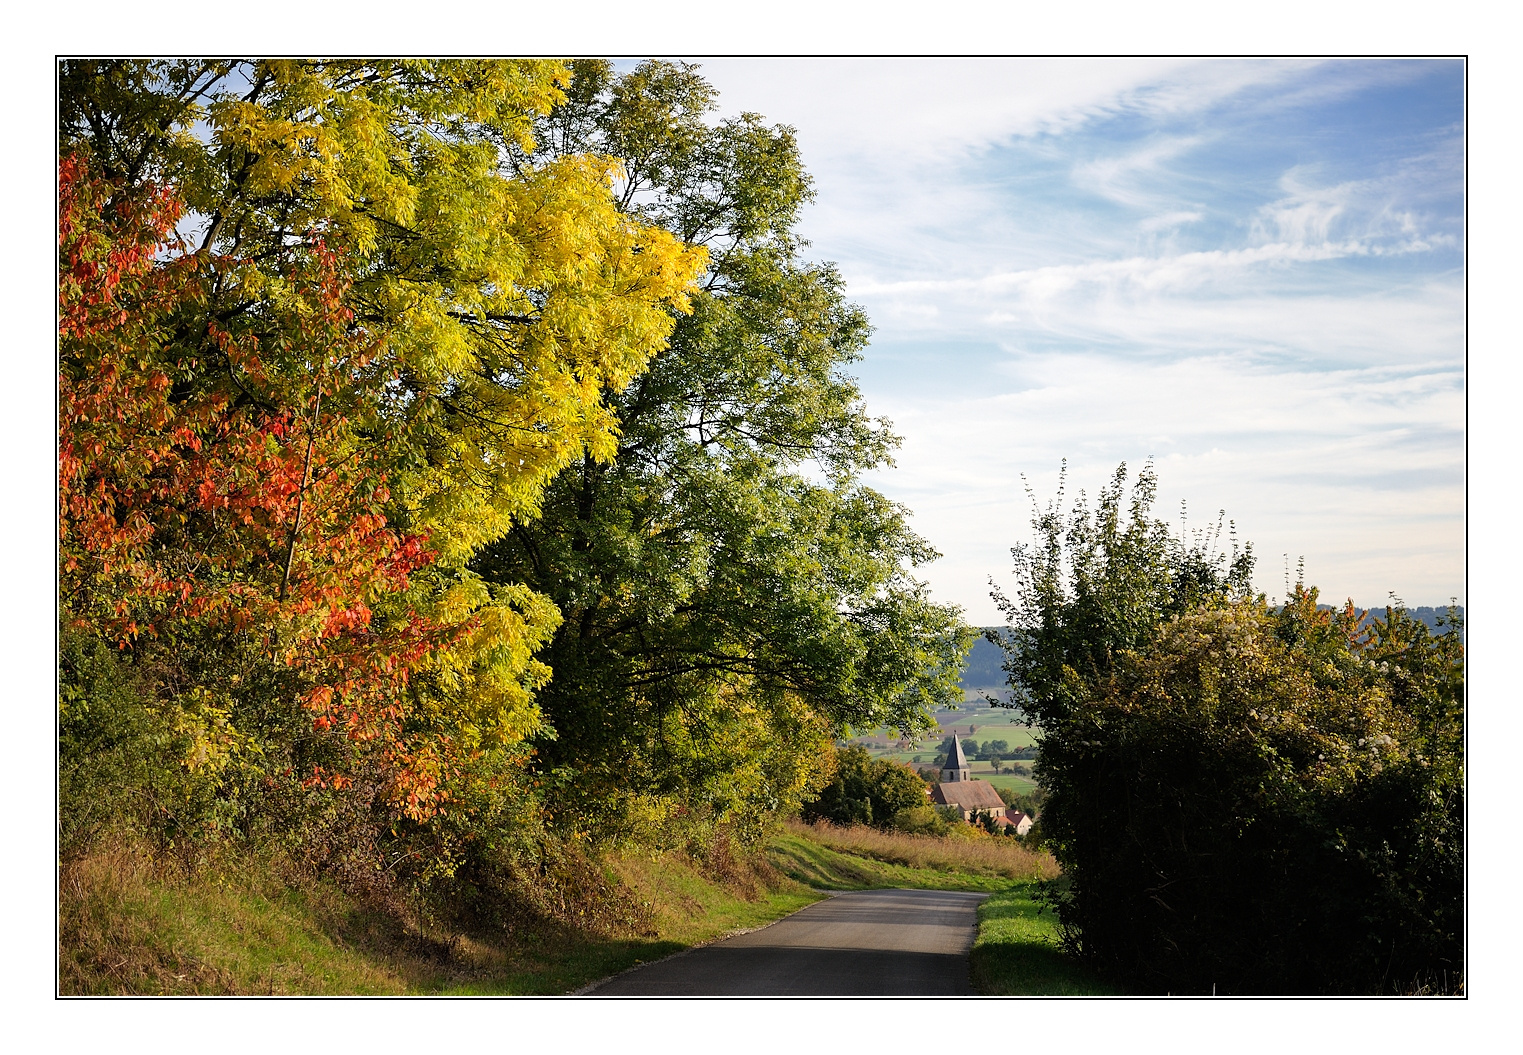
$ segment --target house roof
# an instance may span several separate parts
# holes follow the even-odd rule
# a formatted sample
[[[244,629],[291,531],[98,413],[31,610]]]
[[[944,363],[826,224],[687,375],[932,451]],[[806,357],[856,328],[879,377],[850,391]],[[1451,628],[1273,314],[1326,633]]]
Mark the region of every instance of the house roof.
[[[969,780],[943,783],[936,785],[932,790],[932,800],[938,804],[953,805],[965,810],[1002,808],[1006,805],[992,784],[981,780]]]

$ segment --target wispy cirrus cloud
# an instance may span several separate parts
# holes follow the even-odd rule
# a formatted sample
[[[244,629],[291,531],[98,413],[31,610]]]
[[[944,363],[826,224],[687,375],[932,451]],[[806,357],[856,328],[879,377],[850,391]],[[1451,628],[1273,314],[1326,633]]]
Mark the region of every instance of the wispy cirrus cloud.
[[[1170,197],[1168,190],[1159,186],[1170,177],[1168,163],[1180,157],[1201,143],[1202,137],[1196,135],[1160,137],[1123,153],[1081,162],[1073,168],[1072,179],[1075,186],[1127,206],[1147,208]]]
[[[1138,226],[1141,231],[1148,232],[1167,230],[1198,221],[1203,218],[1203,213],[1196,211],[1173,211],[1161,215],[1148,217],[1139,222]]]

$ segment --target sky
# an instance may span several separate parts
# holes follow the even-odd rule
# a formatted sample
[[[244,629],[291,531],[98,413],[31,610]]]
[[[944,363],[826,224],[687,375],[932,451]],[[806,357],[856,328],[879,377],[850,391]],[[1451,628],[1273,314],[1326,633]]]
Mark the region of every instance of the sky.
[[[913,527],[944,555],[916,573],[979,626],[1000,623],[988,582],[1011,585],[1011,546],[1030,539],[1031,509],[1055,496],[1065,458],[1069,489],[1094,495],[1124,461],[1132,474],[1151,458],[1160,480],[1156,514],[1193,530],[1225,516],[1257,555],[1256,587],[1280,598],[1299,561],[1325,600],[1382,606],[1393,592],[1410,606],[1465,602],[1466,361],[1464,65],[1459,61],[854,59],[695,59],[720,93],[720,116],[750,111],[794,128],[817,195],[800,222],[812,259],[834,261],[876,328],[864,360],[854,366],[870,413],[888,417],[903,440],[895,469],[870,475],[869,483],[913,511]]]

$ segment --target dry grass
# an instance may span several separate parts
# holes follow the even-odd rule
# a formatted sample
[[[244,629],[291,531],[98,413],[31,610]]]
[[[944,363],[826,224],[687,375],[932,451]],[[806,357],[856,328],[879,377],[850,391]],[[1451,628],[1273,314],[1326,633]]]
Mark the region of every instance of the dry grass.
[[[338,934],[340,917],[351,915],[351,901],[323,884],[291,885],[278,866],[246,867],[233,879],[220,870],[203,869],[189,875],[173,860],[158,859],[129,842],[104,843],[60,868],[58,990],[64,994],[283,994],[327,992],[382,994],[406,990],[402,971],[356,956]]]
[[[823,821],[810,825],[790,820],[784,827],[794,834],[838,852],[918,869],[1001,877],[1018,880],[1055,878],[1060,872],[1050,853],[1031,850],[1012,839],[987,836],[956,838],[883,831],[865,826],[838,827]]]

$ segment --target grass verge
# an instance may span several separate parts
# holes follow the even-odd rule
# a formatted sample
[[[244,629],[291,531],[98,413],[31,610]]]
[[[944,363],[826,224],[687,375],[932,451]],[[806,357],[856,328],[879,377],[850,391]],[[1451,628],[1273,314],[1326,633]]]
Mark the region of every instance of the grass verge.
[[[991,895],[978,907],[979,929],[971,954],[970,970],[974,989],[987,995],[1076,996],[1120,995],[1123,991],[1108,984],[1062,950],[1055,916],[1035,899],[1036,883],[1023,881]]]

